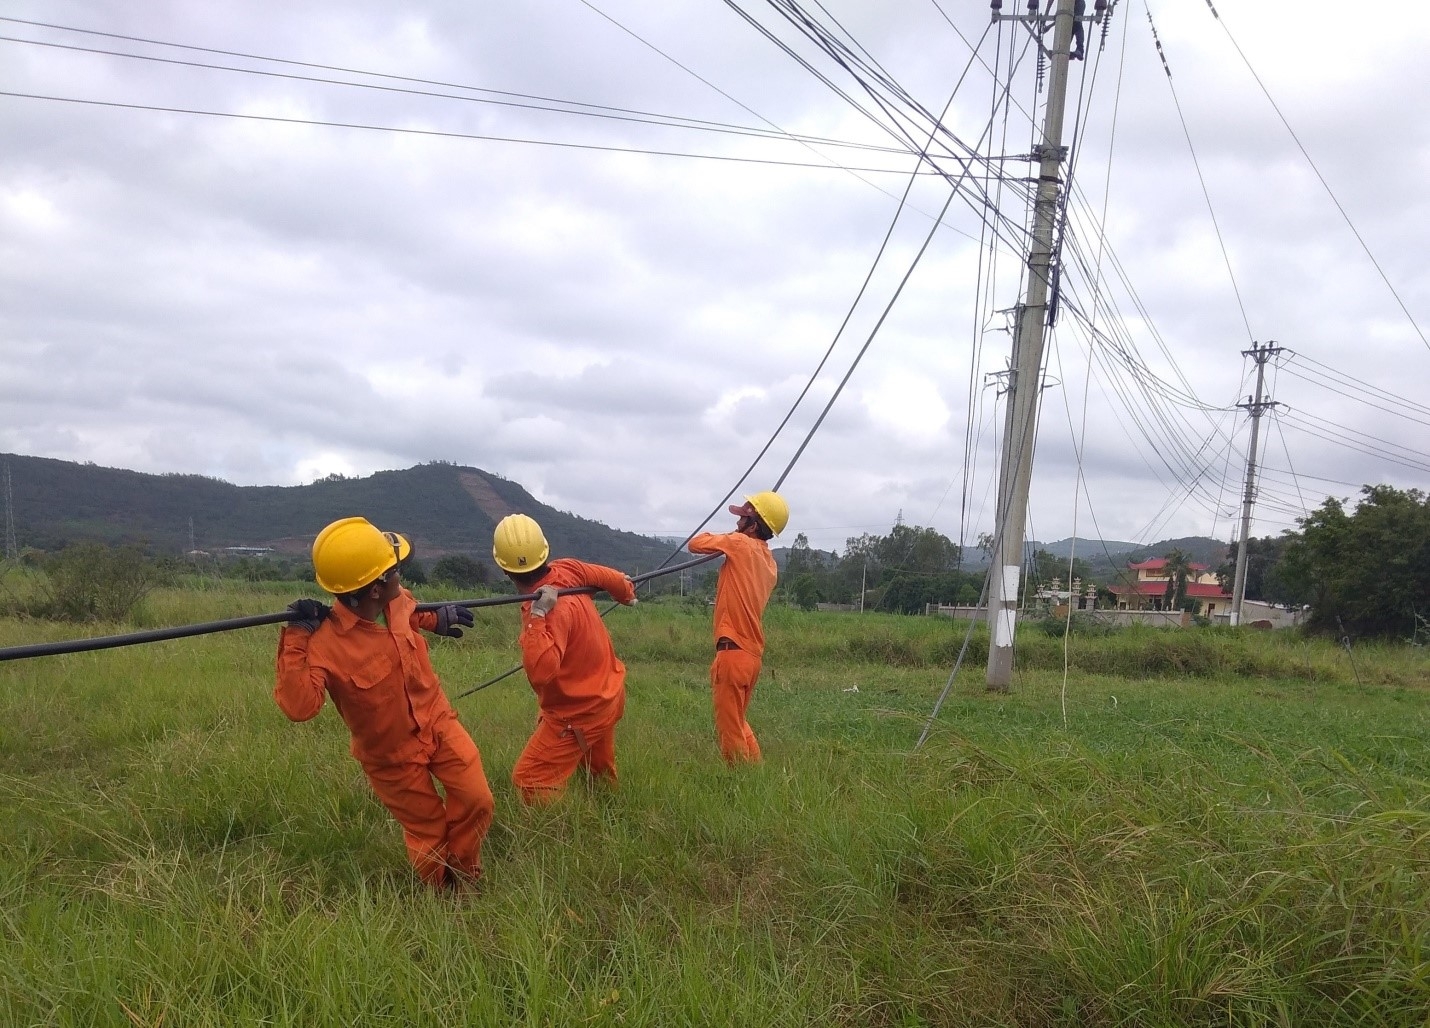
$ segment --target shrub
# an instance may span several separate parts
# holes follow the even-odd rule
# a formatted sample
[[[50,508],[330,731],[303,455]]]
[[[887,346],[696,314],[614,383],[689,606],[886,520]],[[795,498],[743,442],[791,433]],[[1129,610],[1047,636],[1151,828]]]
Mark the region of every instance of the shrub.
[[[30,614],[55,620],[75,621],[96,620],[119,621],[131,616],[161,577],[159,570],[136,546],[113,548],[96,543],[82,543],[70,546],[46,558],[41,566],[46,578],[42,598],[32,606]]]
[[[911,640],[889,633],[854,635],[848,638],[846,643],[848,655],[857,660],[902,667],[918,667],[926,662]]]
[[[1074,612],[1071,617],[1049,616],[1040,620],[1037,625],[1043,633],[1054,638],[1060,638],[1066,633],[1087,636],[1107,636],[1115,634],[1119,628],[1099,618],[1095,614],[1088,612]]]
[[[489,576],[486,566],[473,558],[463,555],[448,555],[436,561],[429,573],[431,581],[447,583],[459,588],[469,588],[484,584]]]

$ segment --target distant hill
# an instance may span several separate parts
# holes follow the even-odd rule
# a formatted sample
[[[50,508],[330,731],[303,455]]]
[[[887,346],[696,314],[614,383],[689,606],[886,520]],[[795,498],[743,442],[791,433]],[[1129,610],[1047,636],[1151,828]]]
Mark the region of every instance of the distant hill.
[[[1204,537],[1184,537],[1175,539],[1164,540],[1148,546],[1138,547],[1124,555],[1127,561],[1141,561],[1153,557],[1164,556],[1173,549],[1179,549],[1188,555],[1193,562],[1204,564],[1213,570],[1227,558],[1229,547],[1227,542]]]
[[[1065,559],[1072,553],[1075,542],[1077,559],[1091,564],[1112,562],[1121,568],[1128,561],[1136,562],[1151,556],[1162,556],[1174,548],[1179,548],[1190,555],[1194,561],[1214,566],[1225,559],[1228,543],[1207,537],[1188,537],[1164,540],[1149,544],[1141,544],[1132,542],[1071,537],[1052,542],[1030,541],[1024,543],[1028,555],[1040,550]],[[970,546],[965,552],[965,566],[986,566],[987,556]]]
[[[492,530],[507,513],[527,513],[541,524],[556,556],[569,555],[631,571],[657,566],[673,547],[652,538],[615,529],[542,504],[518,484],[479,469],[438,462],[356,478],[333,477],[302,486],[239,486],[199,475],[152,474],[24,455],[0,455],[8,466],[17,542],[46,550],[83,540],[141,544],[156,552],[181,553],[190,549],[190,523],[195,547],[208,550],[232,546],[271,547],[282,555],[306,555],[317,532],[331,520],[357,514],[410,538],[420,560],[461,553],[490,564]]]
[[[1227,558],[1228,543],[1207,537],[1187,537],[1164,540],[1149,544],[1075,537],[1048,543],[1030,541],[1024,544],[1029,555],[1040,549],[1066,560],[1076,541],[1076,559],[1087,564],[1094,579],[1109,582],[1130,563],[1139,562],[1148,558],[1164,556],[1173,549],[1179,549],[1188,554],[1193,562],[1204,564],[1214,571]],[[980,551],[971,548],[965,551],[965,568],[980,569],[987,567],[987,557]]]
[[[1075,551],[1079,559],[1090,560],[1095,556],[1110,554],[1114,556],[1141,548],[1138,543],[1071,537],[1049,543],[1036,543],[1028,544],[1035,549],[1041,549],[1055,556],[1066,559]]]
[[[1183,537],[1164,540],[1148,545],[1134,545],[1124,550],[1113,550],[1113,543],[1108,543],[1106,554],[1095,540],[1091,544],[1091,548],[1085,550],[1081,541],[1078,546],[1078,558],[1086,560],[1094,578],[1101,581],[1108,580],[1125,569],[1127,564],[1139,562],[1155,557],[1161,557],[1178,548],[1188,555],[1192,562],[1203,564],[1213,571],[1225,560],[1228,552],[1228,543],[1207,537]],[[1119,548],[1127,544],[1118,543]]]

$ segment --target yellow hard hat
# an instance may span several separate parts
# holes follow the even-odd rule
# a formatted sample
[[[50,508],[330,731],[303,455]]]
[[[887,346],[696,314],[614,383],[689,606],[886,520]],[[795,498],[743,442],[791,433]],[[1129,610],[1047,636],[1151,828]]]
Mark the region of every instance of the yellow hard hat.
[[[542,530],[535,520],[524,514],[511,514],[502,519],[495,528],[493,542],[493,557],[496,564],[505,571],[518,574],[537,570],[546,563],[549,553],[549,546]]]
[[[325,590],[335,595],[342,595],[356,591],[371,583],[409,555],[411,547],[405,538],[395,533],[381,531],[363,517],[349,517],[331,523],[319,533],[312,546],[312,558],[317,582]]]
[[[789,509],[785,500],[775,491],[761,491],[746,497],[746,506],[752,510],[774,535],[779,535],[787,525],[789,517]],[[730,507],[731,513],[742,514],[741,508]]]

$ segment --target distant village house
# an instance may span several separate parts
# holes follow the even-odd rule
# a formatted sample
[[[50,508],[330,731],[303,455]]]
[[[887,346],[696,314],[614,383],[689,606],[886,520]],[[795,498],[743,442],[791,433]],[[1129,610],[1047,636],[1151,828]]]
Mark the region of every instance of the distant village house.
[[[1118,610],[1142,610],[1161,611],[1170,607],[1167,596],[1170,577],[1166,569],[1168,560],[1158,557],[1127,565],[1129,572],[1135,573],[1135,580],[1117,582],[1106,587],[1116,596]],[[1217,577],[1206,564],[1192,563],[1186,586],[1186,599],[1201,601],[1200,613],[1209,618],[1229,608],[1232,598],[1222,587]]]

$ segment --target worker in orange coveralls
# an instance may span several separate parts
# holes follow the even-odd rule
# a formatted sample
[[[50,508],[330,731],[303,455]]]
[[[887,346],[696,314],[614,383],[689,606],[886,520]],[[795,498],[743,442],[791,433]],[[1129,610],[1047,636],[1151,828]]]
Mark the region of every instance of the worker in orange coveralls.
[[[616,783],[615,730],[625,706],[625,667],[617,657],[608,632],[589,594],[558,595],[558,590],[589,586],[605,591],[622,604],[633,605],[637,602],[631,579],[616,569],[567,558],[548,561],[549,547],[539,524],[526,515],[514,514],[502,519],[494,531],[493,558],[522,593],[536,592],[536,598],[522,605],[522,627],[519,639],[525,672],[538,699],[538,725],[513,768],[512,780],[525,804],[547,804],[559,798],[573,772],[583,766],[592,780],[600,778]]]
[[[402,827],[408,858],[421,880],[432,887],[459,889],[472,885],[481,875],[481,846],[493,819],[494,801],[478,750],[444,694],[419,629],[455,639],[474,621],[470,611],[456,604],[418,613],[414,596],[399,584],[399,565],[411,552],[406,538],[381,531],[361,517],[351,517],[328,524],[313,543],[312,558],[318,584],[338,598],[332,608],[314,599],[300,599],[289,605],[295,616],[280,634],[275,701],[290,720],[305,721],[315,717],[329,695],[351,732],[351,754],[362,766],[376,795]],[[446,799],[437,793],[432,779],[442,782]]]
[[[714,615],[715,656],[710,670],[715,724],[720,751],[727,763],[758,762],[761,758],[760,746],[745,716],[761,669],[764,648],[763,613],[777,580],[777,567],[767,541],[784,530],[789,518],[788,504],[774,491],[763,491],[747,497],[744,505],[729,507],[729,512],[739,518],[735,532],[724,534],[702,533],[689,540],[688,549],[696,554],[719,553],[726,557],[718,575]]]

